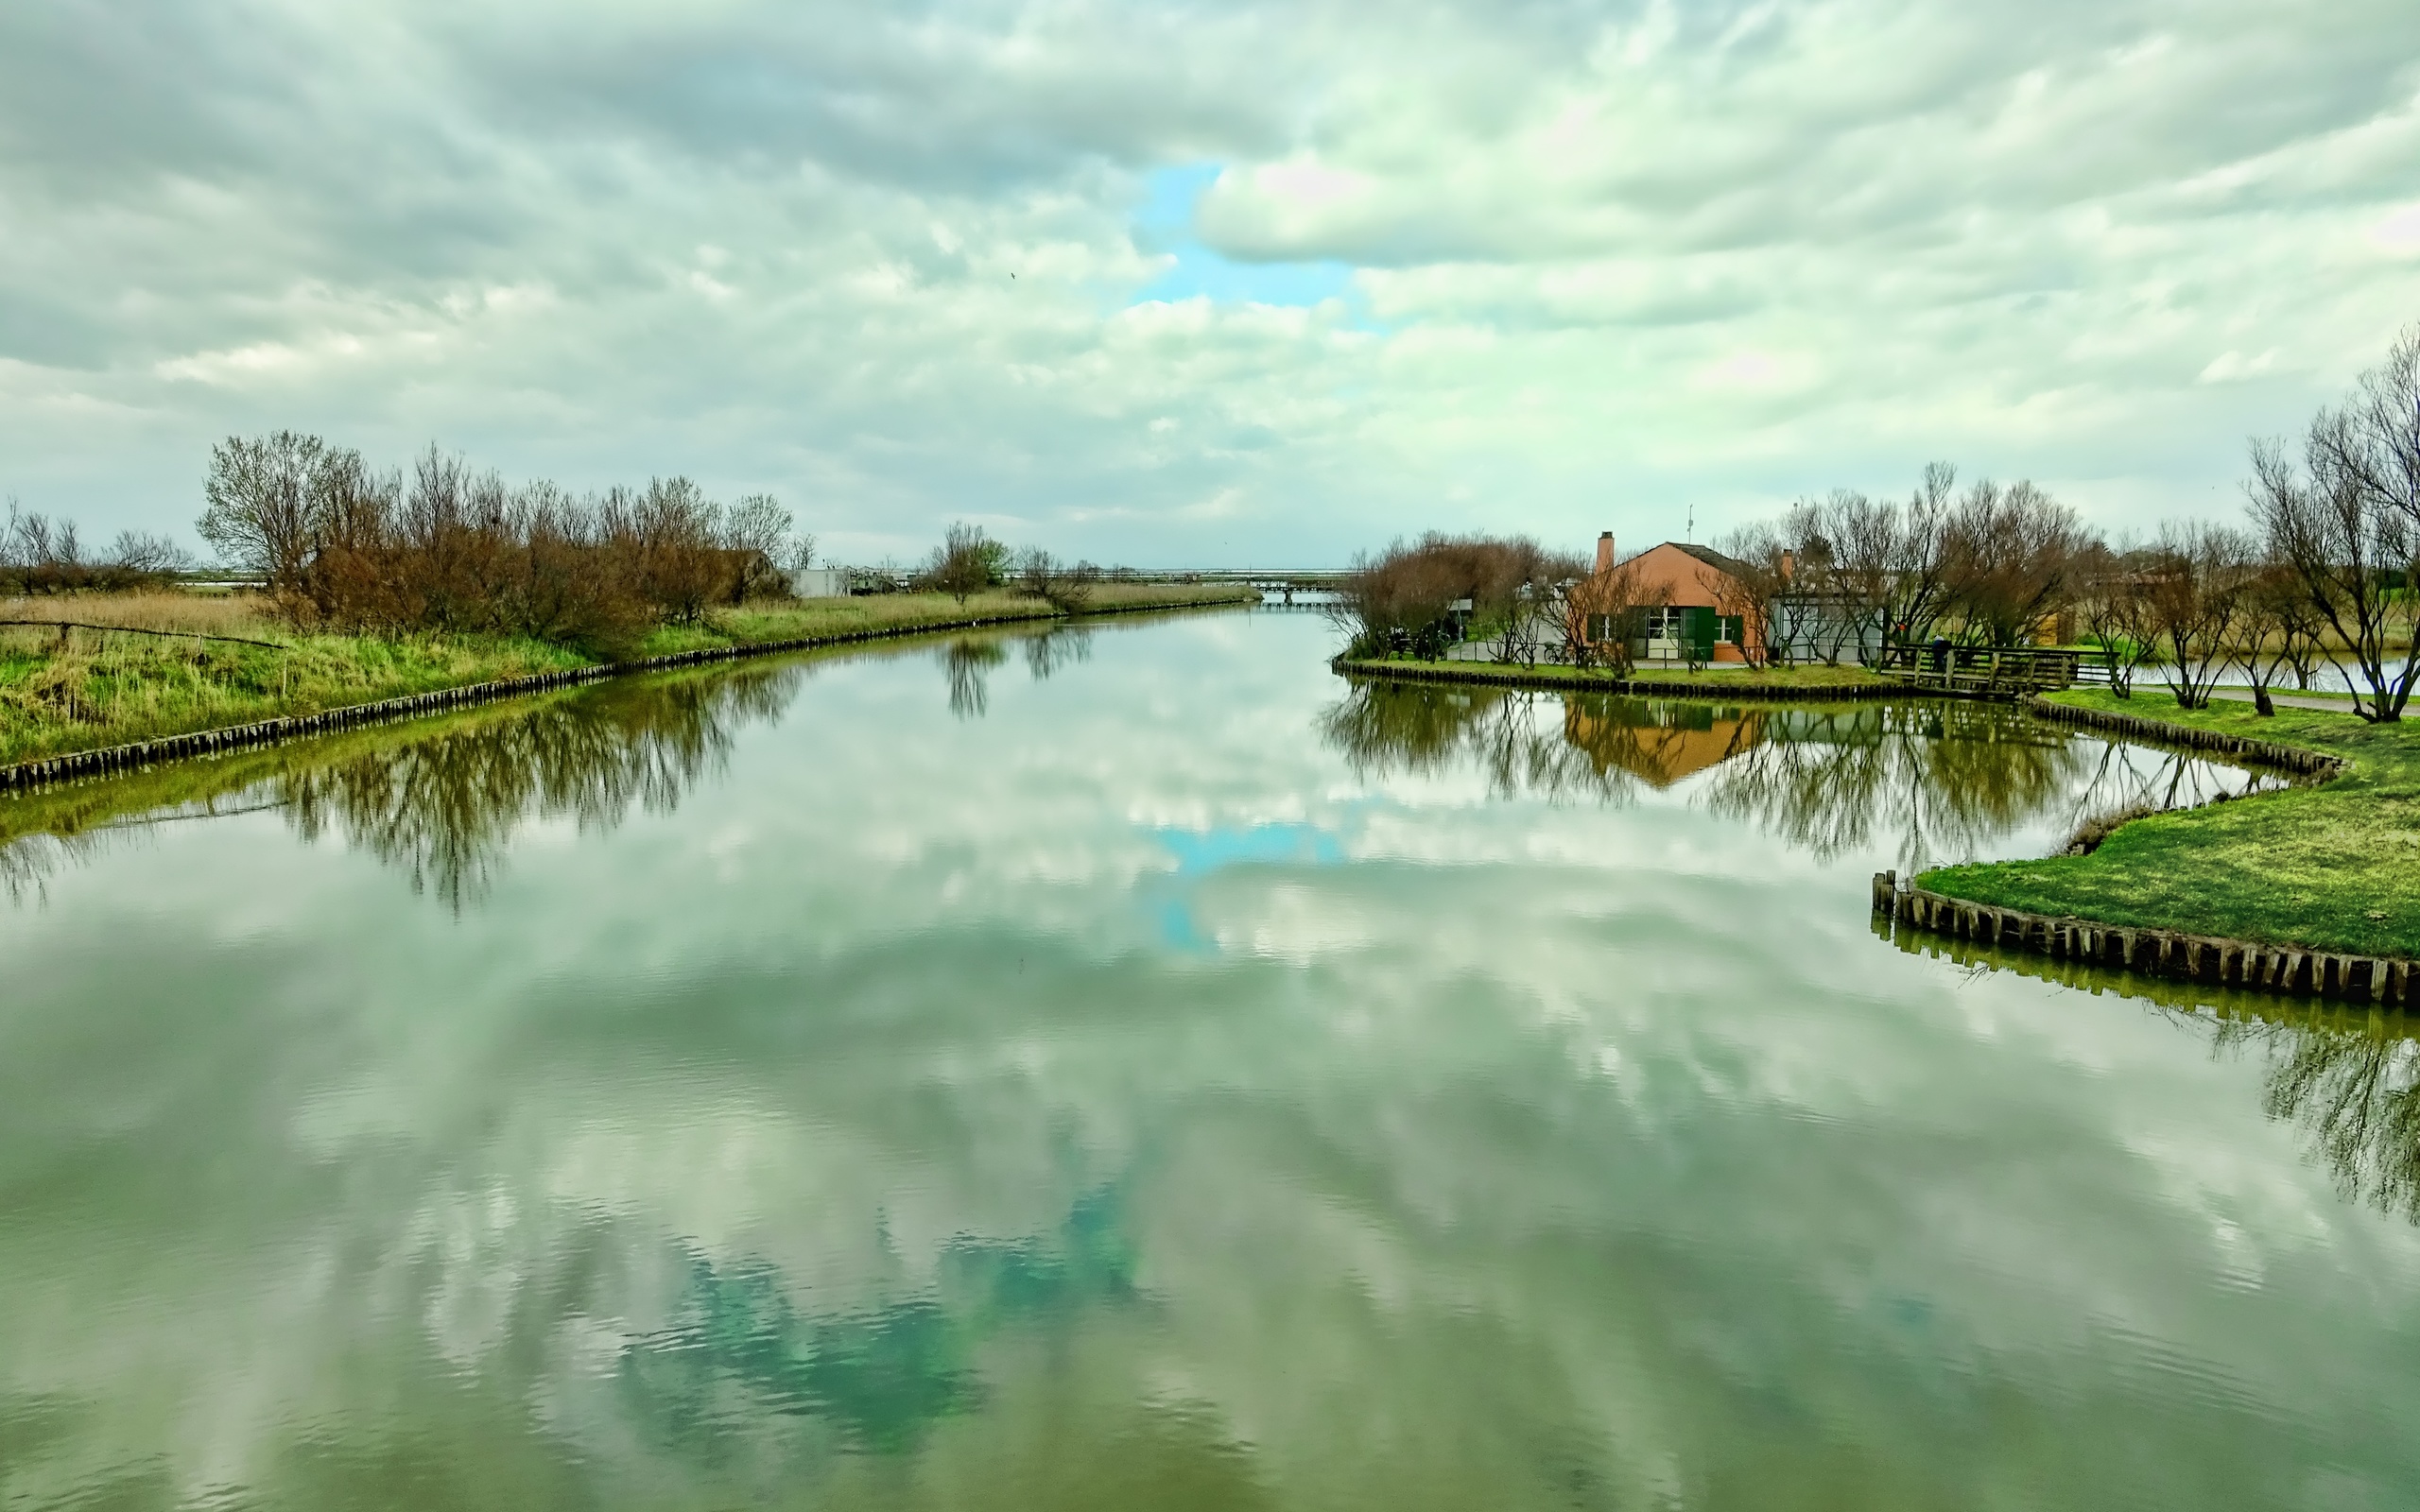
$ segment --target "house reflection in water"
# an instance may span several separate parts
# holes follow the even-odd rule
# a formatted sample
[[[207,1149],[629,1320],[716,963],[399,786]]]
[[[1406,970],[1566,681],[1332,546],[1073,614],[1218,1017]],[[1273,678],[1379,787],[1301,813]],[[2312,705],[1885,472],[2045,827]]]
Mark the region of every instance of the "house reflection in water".
[[[1595,694],[1555,694],[1360,679],[1322,717],[1324,738],[1362,778],[1475,768],[1499,797],[1621,803],[1643,791],[1686,787],[1688,800],[1724,816],[1755,825],[1820,857],[1879,850],[1910,872],[1941,861],[1994,853],[2029,825],[2065,835],[2091,815],[2195,804],[2221,792],[2239,797],[2273,781],[2187,754],[2080,738],[2003,705],[1937,701],[1763,708]]]
[[[1614,699],[1574,696],[1565,699],[1564,726],[1566,743],[1584,753],[1600,776],[1618,768],[1661,790],[1741,754],[1766,738],[1767,712],[1695,703],[1616,703]]]

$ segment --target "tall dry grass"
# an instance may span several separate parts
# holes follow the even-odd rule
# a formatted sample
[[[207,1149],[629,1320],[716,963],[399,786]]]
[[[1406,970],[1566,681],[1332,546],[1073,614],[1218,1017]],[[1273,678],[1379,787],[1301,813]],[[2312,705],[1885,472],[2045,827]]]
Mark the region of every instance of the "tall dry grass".
[[[0,764],[414,693],[579,664],[585,660],[573,650],[523,638],[411,635],[392,638],[293,634],[260,600],[147,593],[83,595],[54,601],[0,600],[0,619],[29,619],[37,624],[0,627]]]
[[[0,620],[33,620],[52,624],[65,622],[121,627],[138,630],[225,636],[282,643],[291,639],[290,632],[278,623],[269,601],[258,593],[199,593],[172,589],[110,593],[0,598]]]

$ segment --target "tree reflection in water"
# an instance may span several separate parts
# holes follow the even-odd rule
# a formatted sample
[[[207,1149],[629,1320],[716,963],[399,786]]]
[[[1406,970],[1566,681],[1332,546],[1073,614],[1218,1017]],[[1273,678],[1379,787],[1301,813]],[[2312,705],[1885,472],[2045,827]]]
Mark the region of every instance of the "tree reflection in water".
[[[980,718],[988,712],[988,678],[991,671],[1005,663],[1009,655],[1005,645],[998,637],[965,637],[950,642],[938,655],[948,680],[948,703],[952,713],[961,719]]]
[[[2343,1196],[2420,1224],[2420,1023],[2405,1011],[2363,1005],[2287,1002],[2233,989],[2157,978],[1929,934],[1876,918],[1875,931],[1906,951],[1955,962],[1975,971],[1998,971],[2143,1002],[2177,1027],[2209,1040],[2214,1056],[2253,1052],[2268,1059],[2260,1098],[2269,1117],[2300,1126],[2309,1155],[2325,1164]]]
[[[1323,739],[1363,779],[1393,774],[1440,775],[1471,763],[1486,775],[1491,791],[1500,797],[1533,795],[1554,799],[1587,796],[1605,802],[1629,797],[1634,781],[1626,767],[1598,760],[1545,717],[1562,707],[1556,696],[1525,691],[1475,687],[1440,687],[1357,679],[1345,698],[1326,711],[1320,721]]]
[[[616,825],[634,808],[652,814],[670,814],[685,791],[725,760],[737,723],[776,716],[794,696],[804,669],[793,666],[743,669],[710,677],[607,685],[562,702],[544,704],[490,724],[441,734],[366,760],[302,768],[281,779],[281,795],[297,831],[308,840],[340,829],[349,842],[409,870],[415,889],[432,890],[456,908],[485,892],[514,833],[531,819],[572,817],[583,832]]]
[[[2164,808],[2253,791],[2273,782],[2187,755],[2079,737],[2004,707],[1968,702],[1912,702],[1815,708],[1758,708],[1590,694],[1557,694],[1362,680],[1323,715],[1322,733],[1358,775],[1435,774],[1475,764],[1498,796],[1618,798],[1703,776],[1693,796],[1713,813],[1755,824],[1824,858],[1891,843],[1903,868],[1914,871],[1945,857],[1979,854],[2020,826],[2048,821],[2071,830],[2090,816],[2133,807]]]
[[[1059,671],[1090,661],[1095,632],[1090,627],[1059,627],[1042,633],[1023,636],[1020,642],[1029,676],[1033,681],[1045,681]]]
[[[2084,772],[2088,757],[2065,732],[1990,705],[1913,703],[1772,713],[1761,724],[1764,739],[1712,773],[1703,798],[1711,812],[1758,824],[1824,858],[1890,843],[1903,869],[1916,870],[1943,856],[1978,854],[1997,838],[2038,817],[2064,813]]]
[[[2309,1152],[2325,1162],[2342,1194],[2420,1224],[2420,1047],[2402,1013],[2381,1012],[2250,1017],[2218,1021],[2213,1047],[2257,1046],[2271,1060],[2262,1096],[2269,1116],[2299,1125],[2308,1138]]]
[[[470,712],[435,727],[400,726],[373,734],[374,753],[330,759],[311,746],[164,769],[168,794],[114,783],[85,784],[22,803],[9,816],[26,828],[0,835],[0,895],[15,905],[39,900],[58,871],[93,854],[111,835],[263,809],[284,809],[305,839],[334,833],[408,870],[416,889],[434,892],[457,909],[486,892],[514,833],[532,818],[573,817],[583,830],[616,824],[634,808],[662,815],[723,759],[740,722],[777,716],[794,696],[807,665],[792,662],[610,683],[547,699]],[[948,678],[950,709],[961,718],[982,717],[988,706],[986,679],[1009,659],[1009,635],[953,640],[938,653]],[[1038,680],[1090,659],[1093,631],[1064,627],[1019,636],[1028,672]]]
[[[618,825],[634,808],[663,815],[725,758],[740,723],[777,715],[792,700],[807,668],[795,663],[609,683],[546,699],[472,712],[433,727],[405,727],[365,734],[370,749],[334,757],[312,746],[163,770],[191,797],[135,807],[111,783],[70,788],[24,816],[30,828],[0,845],[0,889],[17,902],[39,894],[60,864],[89,855],[112,835],[261,810],[279,810],[306,840],[333,833],[409,872],[416,890],[433,891],[457,910],[487,890],[514,834],[532,819],[572,817],[583,831]]]
[[[0,844],[0,890],[13,905],[41,898],[51,876],[65,863],[92,854],[97,837],[87,834],[59,835],[37,833]]]

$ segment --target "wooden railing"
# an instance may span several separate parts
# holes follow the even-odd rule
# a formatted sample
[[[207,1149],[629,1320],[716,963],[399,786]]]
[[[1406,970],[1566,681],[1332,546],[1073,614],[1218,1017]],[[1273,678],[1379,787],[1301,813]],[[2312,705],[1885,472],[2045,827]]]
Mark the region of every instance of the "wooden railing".
[[[1982,697],[2014,699],[2038,693],[2066,689],[2077,681],[2083,654],[2072,649],[2034,647],[1988,647],[1948,644],[1917,645],[1898,644],[1886,647],[1875,670],[1916,687]]]

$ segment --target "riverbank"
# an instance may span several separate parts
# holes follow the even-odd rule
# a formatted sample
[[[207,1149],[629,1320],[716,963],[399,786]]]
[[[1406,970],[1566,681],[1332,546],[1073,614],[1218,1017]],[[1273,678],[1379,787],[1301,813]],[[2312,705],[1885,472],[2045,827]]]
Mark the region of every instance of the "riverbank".
[[[1599,669],[1579,669],[1554,663],[1528,665],[1491,662],[1427,661],[1392,657],[1336,660],[1332,664],[1339,673],[1409,680],[1482,685],[1546,691],[1582,691],[1632,696],[1774,701],[1849,701],[1866,698],[1930,696],[1856,666],[1800,666],[1698,674],[1684,669],[1638,668],[1626,679]]]
[[[1959,902],[2130,929],[2165,931],[2313,951],[2401,959],[2420,957],[2420,724],[2370,726],[2348,714],[2290,708],[2262,719],[2246,704],[2187,712],[2164,696],[2142,692],[2124,701],[2102,690],[2076,689],[2046,700],[2066,708],[2153,722],[2178,731],[2292,747],[2343,763],[2332,780],[2243,800],[2139,817],[2120,825],[2090,854],[1941,868],[1915,878],[1916,886]]]
[[[1082,613],[1073,616],[1038,598],[1000,591],[975,595],[905,594],[755,604],[713,614],[702,625],[659,628],[631,661],[614,663],[536,640],[421,634],[397,638],[292,634],[268,617],[259,601],[169,594],[99,595],[12,605],[0,618],[41,616],[51,624],[0,630],[0,788],[79,772],[107,751],[104,770],[388,718],[617,674],[733,656],[974,627],[1255,602],[1255,591],[1235,586],[1111,584],[1098,587]],[[61,769],[29,776],[29,764]]]

